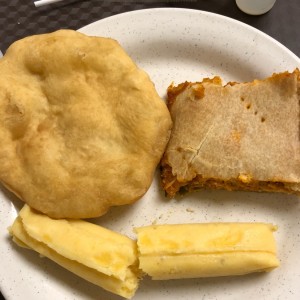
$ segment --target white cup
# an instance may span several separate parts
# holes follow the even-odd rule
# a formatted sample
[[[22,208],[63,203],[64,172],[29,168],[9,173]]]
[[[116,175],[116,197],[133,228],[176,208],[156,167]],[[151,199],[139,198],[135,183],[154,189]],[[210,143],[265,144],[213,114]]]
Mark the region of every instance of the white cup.
[[[236,0],[236,3],[239,9],[248,14],[253,15],[259,15],[263,14],[267,12],[272,8],[276,1],[277,0]]]

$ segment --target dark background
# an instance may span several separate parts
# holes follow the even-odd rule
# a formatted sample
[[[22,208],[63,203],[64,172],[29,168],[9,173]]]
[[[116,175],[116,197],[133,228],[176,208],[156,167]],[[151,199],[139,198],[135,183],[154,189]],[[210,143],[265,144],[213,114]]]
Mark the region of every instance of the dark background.
[[[265,14],[260,16],[250,16],[240,11],[237,7],[234,0],[196,0],[152,1],[148,0],[140,1],[126,0],[120,1],[98,0],[68,0],[58,4],[49,5],[44,7],[35,8],[32,0],[0,0],[0,50],[4,53],[11,43],[23,37],[34,34],[50,32],[61,28],[78,29],[90,23],[106,17],[124,12],[141,9],[160,7],[176,7],[196,9],[213,12],[233,18],[248,24],[268,34],[280,42],[300,57],[300,38],[298,37],[300,26],[300,0],[277,0],[272,10]],[[0,293],[0,300],[4,299]]]

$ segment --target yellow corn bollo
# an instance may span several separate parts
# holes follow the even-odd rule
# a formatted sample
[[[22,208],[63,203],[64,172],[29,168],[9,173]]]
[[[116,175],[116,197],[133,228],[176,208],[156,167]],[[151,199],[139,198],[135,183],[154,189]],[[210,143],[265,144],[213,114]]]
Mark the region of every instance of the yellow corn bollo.
[[[257,223],[212,223],[209,224],[156,225],[136,228],[140,268],[155,280],[222,276],[237,275],[241,275],[253,272],[258,272],[269,271],[278,266],[279,262],[276,256],[276,245],[273,233],[277,228],[271,224]]]
[[[45,215],[36,212],[25,205],[17,218],[13,224],[9,229],[14,241],[20,246],[33,249],[42,255],[49,258],[70,271],[83,278],[111,292],[130,299],[134,294],[138,286],[139,281],[138,276],[136,243],[127,237],[91,223],[80,220],[54,220]]]

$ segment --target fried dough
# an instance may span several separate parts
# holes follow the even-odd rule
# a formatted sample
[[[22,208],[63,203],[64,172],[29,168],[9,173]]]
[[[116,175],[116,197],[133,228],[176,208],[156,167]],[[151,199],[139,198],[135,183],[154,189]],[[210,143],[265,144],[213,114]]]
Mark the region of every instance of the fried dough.
[[[0,61],[0,182],[33,208],[55,218],[88,218],[103,215],[110,206],[128,204],[137,200],[147,191],[152,181],[154,172],[167,143],[172,122],[166,105],[158,95],[148,75],[138,67],[115,40],[108,38],[92,37],[70,30],[61,30],[53,33],[28,37],[14,43]]]

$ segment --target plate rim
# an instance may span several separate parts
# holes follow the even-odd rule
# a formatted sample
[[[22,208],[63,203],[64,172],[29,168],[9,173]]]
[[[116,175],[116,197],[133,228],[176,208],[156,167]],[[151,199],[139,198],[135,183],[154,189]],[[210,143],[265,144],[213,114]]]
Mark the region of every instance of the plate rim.
[[[124,12],[106,17],[107,18],[100,19],[77,29],[77,31],[81,32],[95,25],[104,21],[109,21],[114,19],[126,17],[129,15],[141,14],[154,12],[162,12],[167,11],[179,13],[184,13],[201,14],[206,16],[220,19],[238,26],[243,27],[247,30],[250,30],[258,34],[272,42],[276,44],[283,50],[289,52],[287,53],[300,63],[300,58],[286,46],[268,34],[258,29],[253,26],[236,19],[223,15],[217,13],[189,8],[167,7],[158,7],[154,8],[139,9],[137,10]]]

